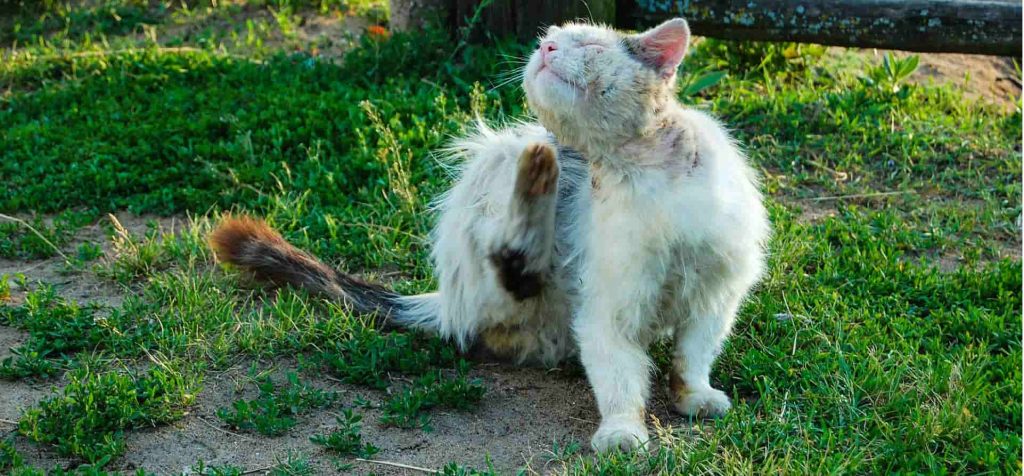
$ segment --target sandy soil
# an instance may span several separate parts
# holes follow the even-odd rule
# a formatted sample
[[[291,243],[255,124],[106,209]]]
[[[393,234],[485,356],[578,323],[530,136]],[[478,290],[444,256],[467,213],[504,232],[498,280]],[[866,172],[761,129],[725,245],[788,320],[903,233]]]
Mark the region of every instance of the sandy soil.
[[[433,412],[432,432],[381,427],[377,422],[379,411],[374,409],[356,409],[364,418],[363,439],[381,449],[374,459],[438,470],[451,460],[480,468],[486,467],[488,456],[495,467],[506,472],[527,464],[543,469],[543,453],[554,441],[585,440],[596,417],[591,396],[583,378],[579,376],[568,377],[540,370],[497,367],[481,367],[472,372],[487,385],[488,392],[477,410],[468,412]],[[309,442],[310,435],[329,432],[335,425],[337,410],[317,411],[300,419],[300,424],[282,437],[266,437],[251,433],[228,433],[214,413],[240,397],[253,397],[251,384],[242,394],[235,391],[245,379],[244,369],[208,377],[198,403],[189,416],[171,427],[134,432],[128,438],[129,454],[118,463],[126,469],[142,466],[162,474],[183,470],[201,459],[210,464],[234,464],[250,470],[272,466],[277,458],[290,452],[303,452],[321,470],[331,472],[335,458]],[[327,380],[307,377],[314,385],[339,391],[343,403],[361,396],[371,402],[381,401],[383,394]],[[356,473],[409,474],[409,470],[358,461],[353,469]]]
[[[543,455],[555,442],[586,441],[597,417],[586,381],[579,375],[568,376],[536,369],[480,366],[472,374],[484,382],[488,390],[478,410],[467,412],[433,412],[432,432],[381,427],[377,422],[379,410],[356,408],[356,412],[364,415],[363,439],[381,449],[373,459],[438,470],[452,460],[480,468],[487,468],[488,461],[504,473],[526,465],[543,473],[547,459]],[[289,453],[305,454],[313,465],[324,472],[333,472],[336,461],[353,464],[355,473],[398,474],[417,474],[408,470],[380,464],[340,460],[309,442],[309,436],[330,432],[341,409],[359,395],[371,402],[380,401],[384,394],[307,375],[304,380],[319,387],[340,392],[341,404],[300,417],[299,424],[281,437],[267,437],[248,432],[237,433],[226,428],[216,416],[217,410],[240,398],[255,397],[253,386],[247,383],[247,362],[227,372],[207,375],[202,392],[187,416],[171,425],[128,432],[126,454],[108,468],[129,471],[141,467],[156,474],[175,474],[183,472],[200,460],[210,465],[232,464],[252,471],[269,467]],[[0,381],[0,390],[5,396],[0,417],[8,421],[16,420],[21,410],[48,394],[48,387]],[[30,463],[43,467],[71,463],[20,438],[16,445]],[[277,375],[294,368],[293,363],[279,362]]]

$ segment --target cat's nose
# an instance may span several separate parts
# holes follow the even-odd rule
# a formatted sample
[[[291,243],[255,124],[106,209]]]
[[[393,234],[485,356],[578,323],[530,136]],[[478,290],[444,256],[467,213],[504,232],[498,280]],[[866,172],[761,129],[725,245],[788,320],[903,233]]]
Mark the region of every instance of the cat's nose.
[[[550,54],[558,49],[557,44],[552,41],[545,41],[541,43],[539,48],[542,56],[542,59],[546,62]]]

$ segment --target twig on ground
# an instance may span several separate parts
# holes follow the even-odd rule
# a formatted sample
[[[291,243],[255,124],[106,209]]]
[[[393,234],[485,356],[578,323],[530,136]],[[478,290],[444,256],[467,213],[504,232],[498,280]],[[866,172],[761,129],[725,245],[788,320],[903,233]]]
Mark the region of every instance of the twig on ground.
[[[321,377],[327,380],[341,384],[345,384],[347,383],[342,380],[329,375],[321,375]]]
[[[0,423],[12,425],[17,426],[18,424],[17,422],[5,419],[0,419]]]
[[[860,198],[867,198],[896,195],[907,194],[913,194],[913,191],[892,191],[890,192],[876,192],[872,193],[858,194],[835,196],[818,197],[805,199],[808,201],[827,201]]]
[[[595,425],[598,423],[596,422],[581,418],[570,416],[566,416],[569,418],[573,420],[574,420],[590,424]]]
[[[360,458],[355,458],[356,461],[388,466],[396,467],[406,469],[418,471],[430,474],[437,474],[440,472],[435,470],[413,466],[394,462],[379,460],[375,460]]]
[[[25,227],[36,235],[45,243],[49,246],[67,262],[70,262],[70,258],[66,255],[55,245],[37,230],[26,221],[22,219],[4,214],[0,213],[0,219],[4,219],[15,222]]]
[[[205,424],[214,429],[223,433],[240,438],[245,440],[252,441],[252,439],[240,434],[227,430],[216,425],[209,421],[204,418],[197,415],[196,418]]]
[[[274,467],[273,465],[269,466],[263,467],[244,471],[240,473],[242,475],[251,474],[264,471],[268,471]]]
[[[55,59],[85,57],[108,56],[113,56],[148,51],[156,51],[162,53],[188,53],[211,52],[200,48],[183,46],[185,47],[166,47],[144,48],[129,48],[106,51],[90,51],[70,52],[39,56],[38,59],[46,61]],[[234,59],[243,60],[258,64],[263,64],[263,61],[258,60],[239,55],[221,52],[212,52]]]

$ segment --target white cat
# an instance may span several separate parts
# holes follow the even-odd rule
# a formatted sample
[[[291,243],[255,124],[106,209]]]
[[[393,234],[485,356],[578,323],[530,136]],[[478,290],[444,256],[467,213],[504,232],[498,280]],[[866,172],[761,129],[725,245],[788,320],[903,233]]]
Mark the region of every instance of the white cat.
[[[685,20],[675,19],[635,36],[584,23],[549,28],[525,69],[523,84],[531,110],[540,122],[494,131],[483,125],[451,148],[466,160],[460,180],[439,202],[440,220],[431,237],[438,292],[406,297],[333,270],[288,244],[262,222],[246,218],[227,219],[210,238],[219,259],[239,265],[272,282],[299,285],[348,302],[358,312],[377,313],[385,323],[438,333],[466,349],[477,344],[496,354],[549,365],[578,354],[592,386],[602,418],[591,444],[598,451],[635,448],[648,442],[644,409],[650,386],[649,345],[660,336],[673,336],[675,347],[670,384],[676,409],[687,415],[720,415],[731,407],[728,396],[710,385],[709,372],[743,299],[762,274],[765,243],[770,230],[755,174],[724,128],[705,113],[684,107],[676,101],[676,70],[686,52],[690,34]]]

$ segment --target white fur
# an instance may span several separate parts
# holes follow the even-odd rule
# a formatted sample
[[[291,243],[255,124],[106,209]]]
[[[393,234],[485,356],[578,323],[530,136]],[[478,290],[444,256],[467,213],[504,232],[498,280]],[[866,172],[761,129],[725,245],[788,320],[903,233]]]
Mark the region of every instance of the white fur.
[[[453,149],[465,160],[460,180],[439,203],[440,219],[433,236],[433,255],[439,286],[438,293],[404,298],[413,310],[402,317],[407,323],[430,329],[468,348],[479,334],[498,325],[518,332],[516,358],[551,365],[578,352],[595,394],[602,421],[591,443],[595,449],[634,448],[648,441],[643,409],[650,389],[648,346],[661,335],[674,335],[674,372],[686,385],[675,401],[678,411],[693,415],[719,415],[730,407],[728,396],[710,386],[709,373],[743,299],[761,275],[769,225],[755,174],[724,128],[707,114],[681,106],[674,98],[674,64],[644,65],[628,47],[655,36],[659,42],[689,40],[685,22],[674,20],[642,36],[626,36],[591,24],[550,28],[544,40],[558,44],[544,69],[536,52],[525,69],[524,89],[540,125],[523,124],[496,132],[480,125],[476,133],[458,142]],[[540,296],[517,301],[501,286],[488,256],[497,248],[526,235],[516,220],[514,185],[520,153],[533,142],[571,147],[583,153],[586,163],[559,154],[559,189],[578,191],[559,198],[553,238],[537,252],[531,268],[552,273]]]

